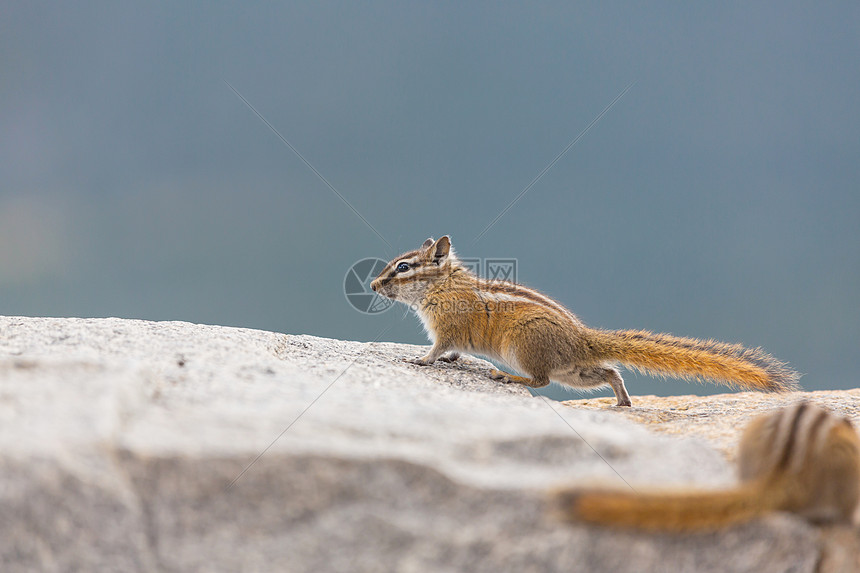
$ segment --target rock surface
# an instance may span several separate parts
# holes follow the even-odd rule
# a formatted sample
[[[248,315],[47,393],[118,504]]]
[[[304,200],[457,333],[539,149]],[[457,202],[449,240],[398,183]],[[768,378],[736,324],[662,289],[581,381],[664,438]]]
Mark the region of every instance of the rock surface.
[[[680,436],[696,436],[702,438],[725,455],[727,459],[734,461],[737,447],[742,431],[753,418],[798,400],[808,400],[850,419],[855,426],[860,428],[860,388],[846,391],[795,392],[783,394],[771,394],[752,392],[744,392],[707,396],[679,396],[675,397],[633,396],[633,407],[615,410],[625,417],[662,434]],[[565,405],[578,409],[604,411],[614,403],[614,399],[600,398],[564,401]]]
[[[637,534],[558,524],[547,514],[544,499],[548,487],[575,482],[631,487],[676,484],[716,487],[733,482],[730,463],[701,439],[660,435],[624,417],[656,415],[658,404],[633,396],[640,409],[625,414],[606,407],[569,408],[488,379],[489,364],[473,358],[421,368],[401,359],[421,355],[423,348],[387,343],[360,343],[213,326],[115,319],[64,319],[0,317],[0,559],[4,571],[473,571],[804,571],[855,569],[856,531],[823,532],[789,515],[780,515],[720,533],[683,536]],[[709,426],[714,418],[702,415],[695,423]],[[676,402],[694,404],[694,396]]]

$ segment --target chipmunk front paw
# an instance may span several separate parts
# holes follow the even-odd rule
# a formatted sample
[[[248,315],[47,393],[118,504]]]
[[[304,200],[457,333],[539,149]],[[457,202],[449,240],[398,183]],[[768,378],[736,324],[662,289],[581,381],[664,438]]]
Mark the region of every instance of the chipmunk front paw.
[[[412,364],[418,365],[420,366],[424,366],[432,364],[432,361],[428,360],[427,357],[422,357],[418,358],[412,359],[407,359],[406,361]]]

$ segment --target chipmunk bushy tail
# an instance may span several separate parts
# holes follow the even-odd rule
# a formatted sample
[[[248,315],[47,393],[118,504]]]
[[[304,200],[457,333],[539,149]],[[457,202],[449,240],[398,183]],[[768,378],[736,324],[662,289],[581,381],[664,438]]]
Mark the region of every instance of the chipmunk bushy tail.
[[[595,490],[567,491],[557,494],[555,501],[560,517],[568,521],[578,521],[621,528],[673,532],[714,530],[751,520],[767,512],[779,508],[784,501],[781,497],[784,490],[763,488],[759,485],[748,485],[738,489],[714,492],[688,493],[639,493]]]
[[[703,381],[707,380],[733,387],[778,392],[797,389],[799,374],[759,348],[752,349],[736,344],[731,344],[710,340],[702,340],[636,330],[620,330],[616,331],[588,329],[586,336],[596,355],[608,361],[614,361],[647,373]]]

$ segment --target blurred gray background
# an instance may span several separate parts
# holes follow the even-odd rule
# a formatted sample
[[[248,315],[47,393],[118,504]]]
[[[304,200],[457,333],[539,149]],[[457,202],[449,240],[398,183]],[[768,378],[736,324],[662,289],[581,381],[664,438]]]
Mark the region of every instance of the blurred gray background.
[[[805,373],[805,389],[858,387],[860,321],[860,7],[857,3],[704,5],[579,3],[320,3],[227,7],[164,2],[130,5],[5,2],[0,23],[0,315],[109,316],[210,323],[359,340],[383,340],[426,343],[418,321],[398,307],[377,315],[360,315],[343,296],[344,275],[356,260],[414,249],[428,236],[450,235],[461,256],[517,258],[519,280],[561,300],[592,326],[642,328],[761,346]],[[632,81],[631,90],[479,241],[474,238]],[[224,83],[233,85],[392,245],[385,245]],[[720,393],[724,389],[627,375],[631,394]]]

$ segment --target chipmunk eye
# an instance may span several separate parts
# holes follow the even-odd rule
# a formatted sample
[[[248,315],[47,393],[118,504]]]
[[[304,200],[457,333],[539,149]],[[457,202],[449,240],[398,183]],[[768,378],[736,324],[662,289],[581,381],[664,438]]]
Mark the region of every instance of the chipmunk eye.
[[[409,268],[409,264],[404,262],[402,262],[396,266],[396,272],[405,272],[410,269]]]

